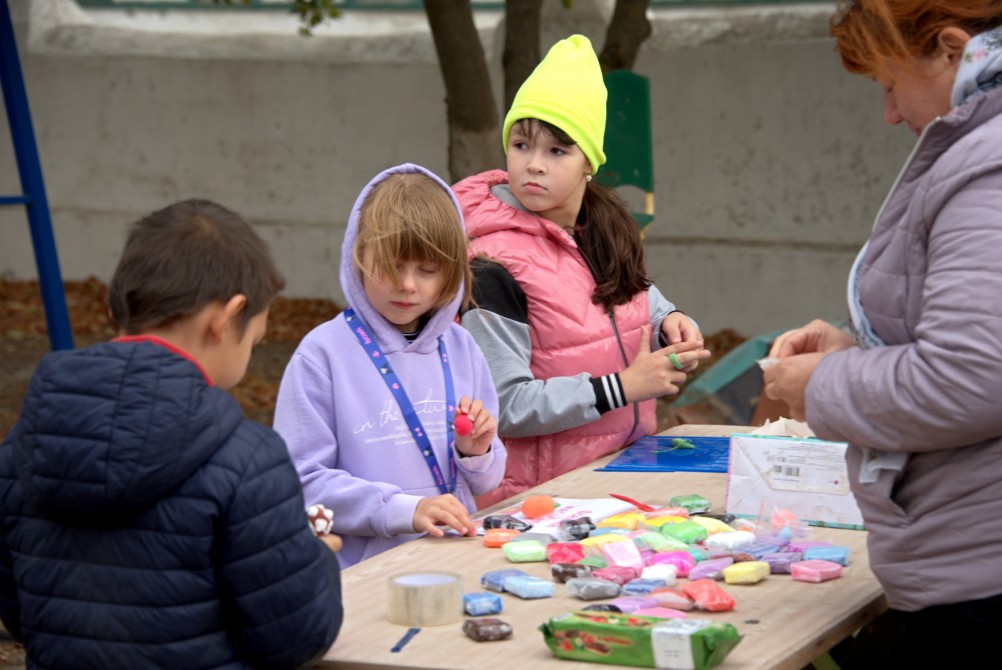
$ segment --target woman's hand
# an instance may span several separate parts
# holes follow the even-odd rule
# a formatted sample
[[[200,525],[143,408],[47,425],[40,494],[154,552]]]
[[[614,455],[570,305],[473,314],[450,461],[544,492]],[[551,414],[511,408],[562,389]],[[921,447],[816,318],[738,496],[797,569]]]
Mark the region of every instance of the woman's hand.
[[[472,425],[471,431],[464,435],[460,435],[458,429],[455,434],[455,444],[460,456],[479,456],[488,452],[497,432],[497,421],[484,406],[481,400],[472,400],[464,395],[459,401],[456,410],[456,417],[465,415]]]
[[[425,532],[434,537],[443,537],[445,533],[439,526],[447,526],[452,528],[462,535],[474,536],[476,532],[473,522],[465,506],[453,494],[444,494],[438,496],[422,498],[418,503],[414,513],[413,526],[415,532]]]
[[[619,376],[625,400],[629,402],[637,402],[667,395],[676,395],[679,391],[679,386],[687,380],[686,372],[690,371],[698,365],[698,361],[709,357],[712,353],[703,348],[703,340],[683,342],[653,351],[650,348],[650,329],[646,325],[642,329],[637,355],[631,364]],[[673,355],[679,364],[678,369],[668,355]]]
[[[815,352],[806,354],[788,355],[780,359],[763,372],[764,392],[768,398],[785,402],[789,407],[793,419],[801,421],[806,420],[806,409],[805,392],[812,373],[826,353]]]
[[[782,358],[795,355],[815,352],[826,353],[843,350],[853,346],[852,336],[824,320],[816,319],[803,327],[785,332],[774,340],[768,355],[775,358]]]

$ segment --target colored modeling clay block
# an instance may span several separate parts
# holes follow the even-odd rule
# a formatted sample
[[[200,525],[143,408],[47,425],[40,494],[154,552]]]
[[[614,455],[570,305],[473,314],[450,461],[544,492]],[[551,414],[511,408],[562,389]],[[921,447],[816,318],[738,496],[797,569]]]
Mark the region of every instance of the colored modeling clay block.
[[[592,611],[615,612],[621,612],[617,606],[606,603],[593,603],[581,608],[584,611]]]
[[[524,542],[509,542],[502,545],[502,550],[510,561],[515,563],[546,561],[546,551],[544,545],[537,541],[526,541]]]
[[[480,581],[482,586],[492,591],[499,592],[504,592],[504,579],[510,576],[529,576],[524,571],[517,569],[503,569],[489,572],[482,574]]]
[[[675,524],[666,524],[660,527],[660,532],[667,537],[676,539],[687,544],[692,544],[704,541],[707,537],[707,533],[706,529],[690,520],[686,520]]]
[[[663,525],[673,523],[678,523],[689,519],[688,515],[684,516],[666,514],[655,517],[648,516],[641,524],[638,524],[638,528],[641,528],[659,531]]]
[[[591,555],[602,555],[600,547],[604,544],[612,542],[619,542],[628,541],[632,543],[630,538],[625,537],[621,534],[613,532],[607,533],[598,533],[598,528],[588,537],[581,540],[578,543],[585,549],[585,553]]]
[[[691,580],[706,579],[720,580],[724,578],[723,569],[735,564],[733,557],[721,557],[723,558],[710,559],[698,562],[690,571],[688,576]]]
[[[798,551],[802,553],[809,548],[823,546],[833,546],[833,542],[823,541],[801,540],[795,540],[790,542],[787,548],[790,551]]]
[[[829,561],[818,559],[813,559],[794,563],[790,566],[792,578],[797,581],[812,582],[822,582],[841,577],[842,573],[842,565]]]
[[[608,567],[593,570],[593,576],[613,582],[621,586],[639,576],[639,570],[626,566],[617,566],[609,565]]]
[[[676,506],[685,508],[691,515],[697,513],[709,511],[711,504],[709,500],[702,496],[694,494],[688,494],[679,496],[672,497],[669,502],[669,506]]]
[[[613,598],[617,596],[621,593],[621,589],[620,585],[605,579],[594,577],[588,578],[574,578],[567,580],[566,584],[570,594],[582,600],[593,600],[609,598]]]
[[[734,528],[718,519],[712,517],[700,515],[692,515],[689,520],[702,526],[706,529],[709,536],[717,533],[730,532],[734,532]]]
[[[589,536],[590,532],[596,528],[595,524],[591,521],[590,517],[585,516],[574,519],[566,519],[561,522],[560,527],[561,533],[568,541],[576,541],[581,540]]]
[[[681,506],[665,506],[646,513],[646,516],[650,519],[655,519],[664,516],[674,516],[686,519],[690,516],[689,510]]]
[[[748,546],[742,548],[742,551],[749,554],[753,557],[753,560],[761,560],[764,555],[781,551],[781,547],[773,544],[763,544],[756,542],[755,544]]]
[[[745,562],[736,563],[723,569],[723,574],[725,582],[729,584],[755,584],[766,578],[770,573],[770,568],[769,564],[761,561],[743,561]]]
[[[687,577],[696,563],[696,559],[687,551],[672,551],[670,552],[658,553],[650,558],[649,565],[661,564],[662,563],[675,566],[677,570],[678,577]]]
[[[769,564],[771,574],[790,574],[790,568],[793,563],[798,562],[802,560],[802,554],[798,552],[775,552],[763,555],[761,560]]]
[[[723,533],[718,533],[711,536],[707,537],[703,543],[707,547],[725,548],[732,551],[739,550],[756,543],[756,538],[754,534],[749,531],[740,530]]]
[[[468,619],[463,622],[463,630],[466,635],[477,642],[503,640],[510,637],[513,631],[512,626],[502,620],[495,618],[483,618],[479,619]]]
[[[636,596],[622,596],[612,600],[608,603],[615,606],[623,613],[632,613],[639,609],[657,606],[657,601],[651,598]]]
[[[555,505],[551,496],[543,495],[530,496],[524,500],[521,506],[521,511],[524,516],[528,518],[538,518],[551,513],[555,509]]]
[[[573,563],[584,558],[584,549],[580,544],[571,542],[556,542],[545,545],[546,558],[552,563]]]
[[[698,562],[710,558],[707,554],[706,550],[702,549],[696,545],[690,545],[686,547],[685,551],[691,555],[697,563]]]
[[[651,531],[647,531],[639,534],[633,538],[638,547],[642,549],[649,549],[655,552],[659,552],[668,551],[678,547],[674,546],[673,542],[659,532]]]
[[[511,542],[528,541],[533,541],[538,542],[544,546],[557,540],[554,536],[548,533],[538,532],[531,531],[523,532],[511,539]]]
[[[812,560],[817,559],[830,561],[844,566],[848,565],[849,548],[844,546],[835,545],[826,547],[813,547],[806,549],[803,553],[803,560]]]
[[[688,616],[686,612],[674,609],[657,606],[653,607],[638,609],[632,613],[636,616],[647,616],[661,619],[678,618],[685,618]]]
[[[588,538],[580,542],[585,542],[603,536],[609,536],[620,539],[628,537],[632,535],[633,531],[624,528],[608,527],[600,527],[591,531]]]
[[[463,599],[464,611],[469,615],[474,616],[478,616],[501,613],[502,609],[502,600],[500,596],[494,593],[482,592],[474,592],[472,593],[464,594]]]
[[[554,585],[552,581],[546,580],[531,576],[511,576],[504,579],[504,590],[517,596],[524,599],[531,599],[552,597],[554,593]]]
[[[521,520],[509,515],[489,515],[483,518],[483,525],[484,529],[503,528],[516,530],[522,532],[529,530],[532,526]]]
[[[685,611],[691,610],[695,605],[692,599],[682,591],[676,588],[660,588],[651,592],[648,597],[652,598],[657,601],[659,606]]]
[[[485,547],[500,547],[506,544],[519,534],[518,530],[506,528],[490,528],[485,530],[483,543]]]
[[[627,511],[612,515],[596,523],[597,528],[618,528],[630,530],[635,530],[640,522],[644,520],[645,516],[639,512],[631,512]]]
[[[678,570],[677,566],[666,563],[659,563],[646,566],[641,573],[641,578],[648,579],[656,579],[664,582],[666,586],[674,586],[677,580]]]
[[[648,594],[656,588],[664,587],[669,585],[664,580],[654,579],[637,578],[624,584],[622,588],[624,594],[632,596],[640,596]]]
[[[697,608],[707,611],[728,611],[734,609],[735,605],[734,598],[715,581],[708,579],[701,579],[686,583],[681,586],[682,591],[694,601]]]
[[[610,566],[627,567],[635,569],[639,575],[644,566],[644,561],[636,545],[633,541],[621,541],[623,542],[608,543],[601,546],[602,553],[608,562]]]
[[[608,564],[604,557],[591,555],[593,556],[586,556],[578,561],[577,564],[586,565],[594,569],[598,569],[606,567]]]
[[[553,563],[551,566],[551,575],[554,581],[559,583],[563,583],[570,579],[588,577],[592,576],[592,567],[578,563]]]

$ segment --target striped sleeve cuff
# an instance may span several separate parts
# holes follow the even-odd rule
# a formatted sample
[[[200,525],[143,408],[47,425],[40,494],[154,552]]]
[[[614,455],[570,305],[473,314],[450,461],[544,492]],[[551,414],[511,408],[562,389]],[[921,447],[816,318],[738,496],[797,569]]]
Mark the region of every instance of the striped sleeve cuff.
[[[601,414],[623,407],[627,404],[625,400],[618,374],[613,374],[591,379],[595,394],[596,400],[596,410]]]

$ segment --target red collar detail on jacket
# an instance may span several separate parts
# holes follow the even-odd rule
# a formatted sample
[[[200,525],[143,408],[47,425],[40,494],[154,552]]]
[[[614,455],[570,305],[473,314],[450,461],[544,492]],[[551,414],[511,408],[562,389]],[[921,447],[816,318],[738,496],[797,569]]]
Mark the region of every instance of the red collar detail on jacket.
[[[123,336],[112,339],[112,342],[119,343],[140,343],[144,342],[156,344],[184,358],[194,364],[210,387],[215,384],[198,361],[185,351],[163,339],[152,335],[135,335],[133,336]]]

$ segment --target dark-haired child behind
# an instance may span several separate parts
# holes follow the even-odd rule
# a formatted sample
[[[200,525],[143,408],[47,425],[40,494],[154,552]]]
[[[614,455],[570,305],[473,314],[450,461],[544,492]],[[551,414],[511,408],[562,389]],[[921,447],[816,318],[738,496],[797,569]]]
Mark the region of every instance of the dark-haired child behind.
[[[318,658],[334,642],[343,617],[336,535],[320,541],[308,527],[300,485],[282,440],[273,430],[245,419],[237,402],[226,391],[244,376],[252,349],[264,335],[270,302],[285,284],[264,243],[239,215],[210,201],[188,200],[153,213],[133,225],[109,288],[109,307],[120,337],[89,348],[48,354],[34,373],[17,423],[0,448],[0,615],[6,628],[25,644],[29,665],[48,668],[169,667],[296,667]]]

